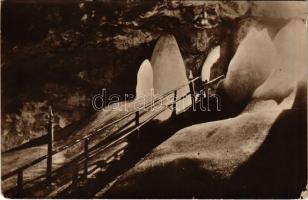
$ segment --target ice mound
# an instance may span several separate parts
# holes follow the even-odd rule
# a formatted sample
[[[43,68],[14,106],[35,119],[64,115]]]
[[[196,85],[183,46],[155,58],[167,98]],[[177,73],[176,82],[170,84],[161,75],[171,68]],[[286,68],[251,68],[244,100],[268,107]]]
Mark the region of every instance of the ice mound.
[[[270,128],[277,118],[280,112],[259,112],[257,113],[248,113],[229,119],[194,125],[180,130],[167,140],[157,147],[148,155],[131,169],[119,178],[110,190],[108,195],[115,197],[123,197],[127,196],[138,197],[146,197],[146,194],[152,194],[154,198],[159,198],[161,193],[168,197],[179,196],[187,194],[193,195],[199,191],[203,198],[208,198],[207,194],[228,186],[223,184],[211,187],[211,185],[217,183],[216,181],[221,179],[227,183],[240,167],[249,160],[252,156],[260,147],[265,140]]]
[[[294,88],[292,92],[286,97],[284,98],[282,102],[278,104],[277,102],[271,99],[266,100],[260,99],[254,99],[249,102],[245,108],[242,113],[246,113],[261,112],[265,111],[266,112],[272,112],[276,110],[291,109],[295,101],[296,92],[296,88]]]
[[[149,60],[147,59],[145,60],[144,60],[139,69],[137,76],[136,96],[137,99],[141,97],[145,97],[150,95],[152,90],[153,90],[153,72],[151,64]]]
[[[163,35],[157,42],[152,55],[151,62],[153,69],[153,80],[154,90],[155,94],[161,95],[174,89],[178,87],[188,83],[188,80],[186,74],[186,68],[177,43],[175,38],[171,35]],[[182,100],[178,101],[176,105],[176,111],[178,112],[182,111],[186,107],[191,104],[191,98],[192,97],[188,96]],[[190,91],[189,86],[186,86],[181,89],[177,91],[177,99],[178,99],[186,94]],[[167,110],[164,114],[165,118],[160,115],[160,119],[165,119],[170,117],[172,112],[171,110]],[[173,93],[170,97],[171,101],[173,98]],[[169,102],[164,102],[167,104]]]
[[[217,62],[220,57],[220,46],[216,46],[208,55],[202,67],[201,76],[202,81],[210,81],[211,69],[216,62]]]
[[[307,47],[308,46],[307,39],[307,34],[306,29],[304,23],[298,20],[293,20],[284,27],[279,31],[274,39],[274,43],[277,49],[277,59],[275,63],[275,68],[268,78],[261,86],[257,88],[253,95],[253,98],[264,99],[273,99],[279,102],[284,98],[290,94],[295,87],[299,79],[303,76],[307,77],[307,68],[308,64],[307,59],[308,52]]]
[[[240,102],[247,101],[251,96],[255,89],[265,81],[273,70],[273,62],[276,55],[276,51],[273,43],[266,30],[264,29],[260,31],[256,30],[255,28],[251,28],[247,35],[240,44],[238,48],[236,53],[232,59],[229,65],[227,74],[224,83],[224,87],[228,95],[233,98],[234,102]]]

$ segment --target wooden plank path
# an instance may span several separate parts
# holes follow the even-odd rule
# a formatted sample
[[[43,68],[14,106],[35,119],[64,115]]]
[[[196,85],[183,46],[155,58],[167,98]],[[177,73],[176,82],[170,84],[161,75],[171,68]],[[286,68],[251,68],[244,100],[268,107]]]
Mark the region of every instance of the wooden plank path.
[[[125,154],[125,150],[129,145],[128,138],[134,135],[138,135],[140,128],[144,126],[160,115],[168,109],[176,113],[176,103],[192,96],[192,104],[196,103],[195,98],[195,92],[192,88],[188,93],[178,96],[178,91],[184,87],[194,88],[194,83],[201,78],[197,77],[189,81],[188,83],[155,98],[141,107],[130,111],[124,114],[111,122],[102,125],[87,133],[82,137],[74,140],[65,145],[54,148],[53,142],[52,112],[50,109],[50,122],[49,141],[47,147],[41,147],[46,154],[41,155],[27,163],[21,163],[19,167],[11,170],[5,170],[6,173],[2,173],[2,190],[7,197],[27,197],[31,198],[40,197],[55,197],[60,193],[65,190],[77,188],[78,184],[85,182],[98,171],[102,171],[107,167],[115,160],[119,160]],[[201,90],[205,87],[210,87],[224,77],[220,76],[207,83],[203,84]],[[187,108],[183,108],[183,113],[193,105],[189,105]],[[151,109],[160,106],[158,109]],[[162,107],[161,102],[164,102]]]

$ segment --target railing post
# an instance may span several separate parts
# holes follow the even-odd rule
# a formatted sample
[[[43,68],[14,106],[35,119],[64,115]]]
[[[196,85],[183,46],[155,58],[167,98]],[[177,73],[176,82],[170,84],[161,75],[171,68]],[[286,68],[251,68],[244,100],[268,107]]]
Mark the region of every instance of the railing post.
[[[195,90],[194,81],[190,81],[189,85],[190,91],[191,96],[192,104],[193,111],[195,111],[195,101],[196,103],[195,98]]]
[[[52,165],[52,157],[53,147],[54,133],[53,126],[54,118],[51,105],[50,107],[49,105],[49,119],[48,134],[48,138],[47,161],[47,166],[46,179],[48,184],[51,184]]]
[[[140,137],[140,131],[138,127],[140,124],[140,114],[139,112],[141,111],[137,110],[135,116],[135,126],[137,127],[135,139],[134,146],[135,146],[134,148],[136,149],[134,149],[136,157],[139,153]]]
[[[140,110],[136,111],[135,119],[136,127],[139,126],[140,121],[139,120],[140,114],[139,116],[139,111]]]
[[[140,113],[139,109],[137,112],[136,110],[135,121],[135,126],[138,127],[140,124],[140,115],[139,111]],[[139,137],[139,128],[137,128],[137,136]]]
[[[23,172],[21,169],[19,172],[18,170],[17,179],[17,194],[18,198],[22,198],[23,196]]]
[[[173,110],[172,115],[173,117],[176,116],[176,106],[177,94],[177,90],[174,90],[173,106]]]
[[[85,159],[84,164],[84,178],[87,179],[88,173],[88,150],[89,140],[87,137],[84,141],[84,155]]]

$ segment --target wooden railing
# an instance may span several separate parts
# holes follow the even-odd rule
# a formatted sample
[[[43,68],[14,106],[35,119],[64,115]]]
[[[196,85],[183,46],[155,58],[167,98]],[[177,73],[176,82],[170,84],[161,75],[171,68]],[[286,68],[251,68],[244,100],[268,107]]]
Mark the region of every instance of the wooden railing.
[[[127,113],[118,119],[110,123],[101,126],[90,132],[85,136],[59,148],[53,150],[53,141],[52,112],[50,109],[50,128],[47,154],[36,159],[2,176],[2,182],[14,176],[17,176],[16,187],[12,188],[15,192],[19,197],[23,196],[24,186],[43,178],[44,180],[44,175],[35,178],[24,183],[24,171],[33,166],[45,160],[47,164],[46,169],[45,181],[50,184],[52,181],[52,175],[61,174],[65,168],[71,167],[74,165],[83,164],[83,174],[86,179],[89,173],[88,162],[89,160],[116,144],[122,141],[133,133],[138,132],[140,128],[155,118],[167,109],[172,109],[175,116],[176,111],[176,103],[186,98],[191,95],[193,104],[197,103],[195,98],[194,83],[201,78],[197,77],[188,82],[188,83],[174,89],[162,95],[155,97],[154,100],[149,102],[142,107],[131,111]],[[74,158],[69,162],[64,164],[59,169],[53,170],[52,167],[52,160],[54,155],[69,149],[79,143],[83,143],[83,152]],[[98,142],[91,147],[90,146],[91,139],[98,135],[103,131],[122,121],[126,120],[133,115],[135,116],[114,132],[106,137],[104,137]],[[163,106],[155,112],[152,112],[152,115],[143,121],[140,121],[140,117],[147,113],[147,109],[151,106],[154,106],[159,102],[173,94],[173,101]],[[190,92],[184,94],[180,97],[178,97],[178,91],[186,86],[190,86]],[[208,82],[203,84],[203,86],[210,86],[216,83],[225,76],[220,76]],[[184,112],[192,106],[191,105],[181,111]],[[136,124],[132,127],[126,128],[134,122]],[[72,179],[72,184],[75,184],[74,178],[77,178],[73,176]]]

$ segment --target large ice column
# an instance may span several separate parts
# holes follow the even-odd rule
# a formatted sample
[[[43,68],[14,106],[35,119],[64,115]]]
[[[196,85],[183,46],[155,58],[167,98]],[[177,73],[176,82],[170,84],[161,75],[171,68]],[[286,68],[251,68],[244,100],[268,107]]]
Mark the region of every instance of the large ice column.
[[[151,64],[149,60],[147,59],[145,60],[144,60],[139,69],[137,76],[136,96],[137,99],[142,97],[146,97],[150,95],[151,95],[151,91],[153,90],[153,72]]]
[[[188,81],[186,74],[185,65],[175,38],[171,35],[162,35],[159,39],[155,47],[152,55],[151,62],[153,67],[154,81],[154,87],[155,93],[159,94],[163,94],[183,84],[186,84]]]
[[[307,60],[308,50],[307,33],[305,25],[301,20],[295,20],[290,22],[278,32],[274,39],[274,43],[277,49],[277,58],[275,64],[275,70],[271,74],[267,80],[261,86],[257,88],[253,95],[253,98],[264,99],[273,99],[279,102],[293,91],[299,79],[307,75],[307,68],[308,64]]]
[[[232,59],[229,65],[227,74],[224,83],[224,87],[228,95],[236,102],[248,101],[255,89],[265,81],[273,70],[272,64],[274,60],[276,55],[276,51],[273,43],[266,30],[259,31],[254,28],[252,28],[247,35],[240,44],[238,48],[236,53]]]
[[[153,80],[154,86],[154,90],[155,94],[161,95],[174,89],[178,87],[188,83],[188,78],[187,80],[185,65],[175,38],[171,35],[163,35],[157,42],[152,55],[151,62],[153,69],[153,73],[154,77]],[[176,111],[179,112],[184,109],[191,104],[191,98],[192,97],[188,96],[182,100],[178,101],[176,105]],[[177,99],[179,99],[190,91],[189,86],[186,86],[181,89],[177,91]],[[164,114],[165,117],[161,117],[160,119],[167,118],[171,116],[171,110],[169,110],[168,114]],[[169,96],[172,98],[172,95]]]
[[[210,80],[211,70],[211,69],[216,62],[217,62],[220,57],[220,46],[216,46],[208,55],[202,67],[201,76],[202,81],[208,81]]]

